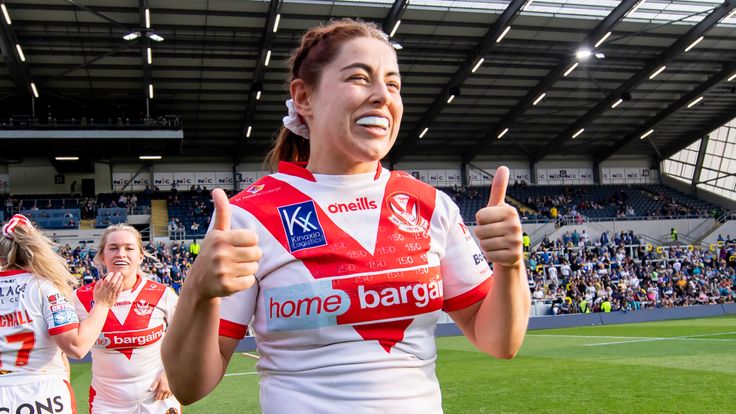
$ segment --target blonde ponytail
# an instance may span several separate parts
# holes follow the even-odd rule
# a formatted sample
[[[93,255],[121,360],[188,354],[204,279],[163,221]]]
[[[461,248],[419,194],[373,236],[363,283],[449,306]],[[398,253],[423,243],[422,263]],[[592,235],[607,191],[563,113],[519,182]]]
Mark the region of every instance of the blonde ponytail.
[[[19,225],[14,228],[13,239],[0,236],[0,259],[6,262],[6,269],[21,269],[33,274],[37,277],[48,280],[65,296],[71,300],[74,287],[78,284],[78,280],[70,273],[66,260],[53,250],[54,244],[41,232],[31,225]]]

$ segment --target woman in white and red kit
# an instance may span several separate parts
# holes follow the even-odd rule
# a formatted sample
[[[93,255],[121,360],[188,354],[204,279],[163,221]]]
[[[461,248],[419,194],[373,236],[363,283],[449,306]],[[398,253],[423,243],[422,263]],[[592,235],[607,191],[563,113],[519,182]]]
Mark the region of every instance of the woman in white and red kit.
[[[342,20],[308,30],[290,60],[290,97],[284,124],[269,158],[278,171],[261,179],[228,201],[221,189],[212,192],[216,210],[213,223],[181,291],[181,301],[162,350],[174,394],[188,404],[209,393],[222,378],[229,362],[252,317],[259,352],[260,400],[263,413],[337,414],[352,413],[410,413],[433,414],[442,412],[440,384],[435,375],[436,346],[433,333],[443,310],[449,314],[467,337],[479,350],[500,358],[512,358],[522,344],[531,302],[523,262],[521,226],[516,210],[504,202],[509,169],[500,167],[494,179],[489,204],[477,213],[479,246],[468,232],[457,207],[447,195],[401,171],[389,171],[380,165],[396,141],[403,112],[400,72],[396,53],[385,35],[371,23]]]
[[[161,342],[173,315],[178,298],[172,289],[147,278],[140,267],[144,259],[144,252],[140,233],[130,225],[120,224],[108,227],[103,233],[95,261],[109,272],[118,272],[123,275],[122,290],[117,301],[109,311],[101,334],[92,350],[92,383],[90,388],[89,405],[91,414],[169,414],[181,412],[181,405],[171,393],[161,359]],[[84,320],[92,306],[94,283],[78,289],[75,293],[75,305],[80,318]]]
[[[68,381],[69,373],[65,365],[66,359],[62,354],[81,359],[94,344],[103,326],[108,311],[115,302],[122,285],[122,275],[109,274],[89,292],[95,302],[86,320],[80,323],[71,302],[72,286],[78,282],[69,272],[65,259],[54,252],[51,241],[35,228],[25,216],[15,214],[2,228],[0,236],[0,413],[33,412],[76,413],[75,399]]]

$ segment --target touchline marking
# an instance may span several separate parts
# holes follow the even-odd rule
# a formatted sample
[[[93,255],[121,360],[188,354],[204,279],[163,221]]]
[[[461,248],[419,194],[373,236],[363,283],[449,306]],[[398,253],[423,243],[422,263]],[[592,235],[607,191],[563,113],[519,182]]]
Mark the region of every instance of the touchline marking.
[[[663,341],[670,340],[698,340],[717,341],[734,342],[736,339],[705,338],[705,337],[724,335],[736,334],[736,332],[723,332],[721,333],[715,333],[684,336],[670,337],[659,337],[639,338],[626,341],[620,341],[600,343],[588,344],[582,345],[587,347],[594,346],[599,346],[621,344],[643,342]]]
[[[252,375],[257,374],[257,372],[242,372],[240,373],[230,373],[223,375],[226,377],[231,376],[235,376]]]
[[[259,356],[255,354],[244,352],[242,352],[241,355],[247,357],[258,360],[260,359],[260,356]]]
[[[561,334],[527,334],[526,337],[556,337],[579,338],[595,338],[618,339],[646,339],[652,337],[643,337],[621,336],[609,336],[587,335],[583,335]]]

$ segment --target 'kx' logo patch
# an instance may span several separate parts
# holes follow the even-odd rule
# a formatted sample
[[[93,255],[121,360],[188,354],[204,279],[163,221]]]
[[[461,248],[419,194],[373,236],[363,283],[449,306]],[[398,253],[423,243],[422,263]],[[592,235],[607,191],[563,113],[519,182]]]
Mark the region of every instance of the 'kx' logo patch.
[[[326,235],[318,219],[314,203],[312,200],[287,206],[278,207],[279,214],[284,228],[287,239],[290,253],[305,249],[323,246],[327,244]]]

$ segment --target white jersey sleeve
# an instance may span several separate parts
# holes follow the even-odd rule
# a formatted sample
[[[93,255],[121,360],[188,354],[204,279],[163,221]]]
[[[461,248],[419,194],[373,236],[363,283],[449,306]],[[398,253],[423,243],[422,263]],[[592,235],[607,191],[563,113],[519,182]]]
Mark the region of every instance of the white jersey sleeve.
[[[73,296],[72,302],[76,313],[80,321],[80,322],[86,320],[89,314],[87,310],[80,300],[76,292]],[[93,284],[89,284],[91,285],[83,286],[81,289],[89,288],[86,286],[93,286]]]
[[[450,311],[458,310],[471,305],[483,299],[490,290],[492,273],[483,253],[466,225],[464,224],[458,208],[445,193],[437,191],[437,213],[446,211],[446,215],[435,214],[432,221],[440,221],[430,228],[440,230],[432,235],[438,240],[444,240],[444,255],[440,259],[441,272],[443,279],[444,296],[443,311]]]
[[[38,284],[41,292],[42,301],[41,310],[48,327],[48,332],[51,336],[73,329],[78,328],[79,323],[79,319],[73,305],[68,298],[61,294],[57,288],[50,283],[42,283]]]
[[[241,339],[245,337],[247,332],[247,328],[255,312],[256,301],[258,296],[258,282],[250,288],[244,291],[238,292],[221,300],[220,318],[219,335],[236,339]],[[251,215],[237,207],[231,206],[232,217],[231,228],[236,229],[248,228],[252,229],[258,226]],[[210,223],[215,223],[213,218]]]

